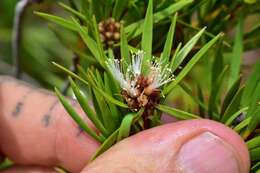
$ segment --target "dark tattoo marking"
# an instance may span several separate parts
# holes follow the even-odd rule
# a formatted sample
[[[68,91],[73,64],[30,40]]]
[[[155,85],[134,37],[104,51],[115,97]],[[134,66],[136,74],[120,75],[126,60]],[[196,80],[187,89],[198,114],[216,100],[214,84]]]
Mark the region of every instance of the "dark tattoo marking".
[[[15,108],[12,113],[13,118],[14,117],[17,117],[20,113],[24,105],[24,102],[29,95],[33,90],[31,89],[29,89],[21,99],[21,101],[20,101],[16,104]]]
[[[16,106],[15,109],[12,114],[14,117],[17,117],[19,113],[20,113],[22,108],[24,104],[23,102],[19,101]]]
[[[45,114],[43,117],[42,121],[44,125],[44,127],[48,127],[50,123],[51,115],[49,114]]]
[[[47,113],[43,116],[42,121],[42,122],[44,126],[44,127],[48,127],[51,121],[51,114],[57,104],[59,103],[58,100],[56,100],[49,109]]]

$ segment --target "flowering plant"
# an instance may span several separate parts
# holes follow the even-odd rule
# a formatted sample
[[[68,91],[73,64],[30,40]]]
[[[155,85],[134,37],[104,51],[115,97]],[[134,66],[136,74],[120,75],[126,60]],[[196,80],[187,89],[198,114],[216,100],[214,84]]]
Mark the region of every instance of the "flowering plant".
[[[167,37],[163,52],[160,57],[152,56],[152,49],[153,23],[152,2],[150,0],[144,23],[141,44],[141,50],[129,47],[123,27],[121,30],[121,38],[120,42],[121,52],[121,58],[115,57],[112,51],[102,51],[103,49],[100,44],[100,37],[96,37],[96,41],[92,40],[83,27],[79,24],[77,20],[73,19],[74,24],[82,39],[94,54],[101,67],[103,67],[104,71],[100,71],[95,68],[88,68],[86,71],[82,66],[78,66],[79,74],[76,74],[55,63],[54,64],[71,76],[70,81],[73,92],[79,103],[89,118],[100,132],[98,135],[91,129],[85,123],[56,88],[56,92],[67,111],[79,125],[83,129],[90,135],[102,143],[103,143],[93,158],[99,155],[115,143],[130,135],[134,134],[142,130],[156,126],[161,124],[160,118],[163,112],[180,119],[200,118],[199,116],[174,108],[168,106],[164,104],[165,100],[173,88],[175,88],[179,83],[188,73],[192,68],[222,36],[222,33],[216,36],[201,48],[181,70],[179,74],[175,77],[174,72],[179,69],[182,62],[187,56],[204,32],[205,28],[201,29],[194,37],[181,48],[181,43],[177,48],[171,58],[171,52],[177,18],[177,14],[172,18],[172,22]],[[76,79],[85,85],[91,96],[94,110],[86,100],[84,95],[72,78]],[[132,55],[131,57],[129,48],[131,48]]]
[[[237,59],[241,57],[243,47],[242,36],[243,17],[239,19],[236,28],[235,39],[233,43],[231,70],[229,78],[226,74],[228,67],[223,64],[223,49],[230,49],[230,44],[224,40],[222,32],[216,36],[204,28],[200,29],[190,25],[179,19],[176,13],[193,2],[189,0],[183,0],[170,4],[164,4],[165,8],[161,8],[159,3],[157,8],[162,10],[154,13],[153,1],[149,0],[145,18],[132,23],[128,21],[120,22],[111,18],[96,21],[96,14],[92,19],[88,13],[83,15],[67,6],[61,5],[75,16],[68,20],[46,13],[36,13],[40,16],[77,33],[80,37],[80,41],[84,42],[87,49],[85,52],[73,50],[88,63],[87,68],[83,63],[76,64],[77,72],[69,70],[55,62],[54,64],[69,75],[70,85],[74,94],[85,113],[99,131],[98,134],[85,123],[57,88],[56,92],[60,100],[69,114],[83,130],[102,144],[94,156],[93,159],[105,151],[117,142],[140,131],[162,124],[161,117],[163,113],[181,120],[199,118],[207,118],[221,122],[232,128],[246,140],[250,151],[253,164],[252,171],[257,169],[260,163],[256,163],[260,158],[257,153],[260,139],[256,134],[255,130],[260,122],[257,116],[259,112],[260,87],[259,82],[259,62],[256,66],[245,86],[240,86],[241,78]],[[195,80],[192,81],[197,85],[197,95],[182,81],[193,68],[205,55],[213,59],[211,73],[211,84],[209,92],[209,99],[204,99],[205,92]],[[199,109],[199,114],[173,107],[167,105],[167,100],[176,88],[180,88],[196,105]],[[177,23],[199,32],[188,40],[186,44],[182,46],[180,35],[183,37],[182,29],[178,29]],[[170,31],[166,34],[164,46],[161,51],[154,53],[153,48],[159,45],[163,45],[157,32],[162,25]],[[220,25],[228,21],[219,21],[222,18],[214,18],[219,25],[208,25],[211,32],[217,32],[224,30],[226,25]],[[225,78],[229,80],[226,94],[220,94]],[[203,5],[197,4],[202,8],[199,12],[201,16],[205,16]],[[200,24],[207,23],[207,17],[201,19]],[[228,14],[236,12],[235,5],[233,10],[228,10]],[[170,23],[169,27],[162,24],[164,20]],[[207,58],[205,66],[211,61]],[[183,12],[182,17],[190,13]],[[224,1],[227,6],[231,1]],[[191,7],[187,12],[196,9]],[[201,44],[196,47],[200,39]],[[249,38],[250,33],[244,37]],[[257,32],[257,28],[251,31]],[[215,50],[211,49],[215,44]]]

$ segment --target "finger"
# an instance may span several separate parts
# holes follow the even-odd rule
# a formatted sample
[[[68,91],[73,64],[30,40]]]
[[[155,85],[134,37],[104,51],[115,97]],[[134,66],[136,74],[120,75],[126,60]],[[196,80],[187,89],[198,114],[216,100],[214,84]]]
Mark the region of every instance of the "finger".
[[[180,173],[184,172],[203,173],[248,173],[250,164],[249,159],[249,155],[245,144],[241,138],[234,131],[219,123],[208,120],[190,120],[186,121],[169,124],[154,128],[137,134],[119,143],[99,157],[85,168],[82,173],[101,173],[105,172],[110,173],[117,173],[121,172],[128,173],[132,172],[139,173],[147,172],[148,173]]]
[[[9,168],[5,170],[0,171],[0,173],[56,173],[58,172],[54,170],[54,169],[42,167],[24,166],[15,166],[10,168]]]
[[[86,164],[90,157],[99,145],[100,144],[84,133],[81,133],[82,131],[70,117],[66,112],[55,96],[48,92],[33,88],[23,83],[5,77],[2,81],[0,88],[0,149],[5,155],[18,164],[29,165],[56,166],[60,166],[70,171],[76,172],[82,169]],[[75,106],[80,114],[80,115],[84,115],[82,111],[76,103]]]

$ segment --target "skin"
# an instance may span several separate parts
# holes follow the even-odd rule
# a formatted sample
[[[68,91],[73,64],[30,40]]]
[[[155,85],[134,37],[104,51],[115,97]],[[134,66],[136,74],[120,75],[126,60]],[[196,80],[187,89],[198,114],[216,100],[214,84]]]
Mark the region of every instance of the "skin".
[[[51,93],[40,89],[34,88],[25,83],[10,78],[1,76],[0,79],[0,153],[8,157],[15,162],[17,166],[7,170],[0,171],[2,173],[22,172],[33,173],[48,173],[57,172],[52,168],[56,166],[62,167],[71,172],[94,173],[99,173],[103,172],[114,173],[120,172],[124,173],[133,172],[141,173],[145,172],[150,173],[175,173],[190,172],[184,170],[181,161],[181,154],[186,143],[205,133],[209,132],[221,140],[228,148],[232,153],[232,158],[238,166],[236,173],[248,173],[250,164],[248,152],[245,144],[239,136],[230,129],[218,123],[207,120],[191,120],[168,124],[144,131],[126,139],[117,144],[94,161],[90,163],[90,158],[96,150],[100,144],[82,131],[66,112],[55,96]],[[88,123],[90,127],[94,128],[90,121],[86,117],[80,107],[74,100],[70,100],[71,103],[82,117]],[[206,160],[212,158],[204,158]],[[185,147],[189,150],[189,147]]]

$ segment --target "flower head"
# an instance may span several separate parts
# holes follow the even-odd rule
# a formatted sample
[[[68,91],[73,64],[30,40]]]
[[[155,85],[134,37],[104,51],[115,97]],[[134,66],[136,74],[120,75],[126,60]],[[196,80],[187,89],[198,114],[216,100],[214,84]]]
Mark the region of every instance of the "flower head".
[[[107,65],[114,77],[118,82],[122,90],[122,94],[131,109],[137,110],[141,107],[145,107],[149,105],[155,106],[153,105],[159,102],[160,92],[159,88],[165,84],[173,80],[174,78],[173,74],[168,65],[162,65],[158,58],[153,57],[150,62],[147,62],[148,66],[148,71],[147,75],[142,73],[143,63],[143,59],[144,51],[139,51],[133,55],[131,60],[131,64],[128,64],[127,70],[123,70],[122,64],[122,60],[114,59],[110,59],[107,61]]]

